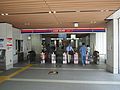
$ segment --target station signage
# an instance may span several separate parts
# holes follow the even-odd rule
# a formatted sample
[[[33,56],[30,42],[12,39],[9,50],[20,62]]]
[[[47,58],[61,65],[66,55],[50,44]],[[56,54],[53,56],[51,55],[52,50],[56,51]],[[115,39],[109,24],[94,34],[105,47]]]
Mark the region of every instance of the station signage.
[[[79,33],[83,32],[81,33],[89,32],[87,33],[94,32],[105,32],[105,28],[52,28],[50,29],[22,29],[21,32],[22,34],[27,33],[32,33],[45,34],[53,34],[66,33]]]

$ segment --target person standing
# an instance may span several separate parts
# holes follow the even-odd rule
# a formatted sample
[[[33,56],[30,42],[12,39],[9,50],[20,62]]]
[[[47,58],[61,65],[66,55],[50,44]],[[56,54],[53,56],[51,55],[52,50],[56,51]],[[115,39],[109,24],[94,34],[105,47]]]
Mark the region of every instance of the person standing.
[[[90,58],[90,51],[91,49],[89,45],[87,45],[87,49],[88,61]]]
[[[71,45],[70,44],[66,47],[67,55],[68,63],[70,63],[72,57],[71,56],[70,52],[74,52],[74,51]]]
[[[81,54],[82,64],[84,67],[86,63],[86,55],[87,49],[84,42],[83,44],[82,42],[82,45],[79,50],[80,54]]]

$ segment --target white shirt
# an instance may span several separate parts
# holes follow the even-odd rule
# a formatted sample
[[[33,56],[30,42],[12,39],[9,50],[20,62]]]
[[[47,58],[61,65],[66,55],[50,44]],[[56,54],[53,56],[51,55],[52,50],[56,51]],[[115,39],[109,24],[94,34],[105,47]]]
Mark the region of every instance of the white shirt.
[[[90,47],[87,47],[87,52],[90,53]]]
[[[68,45],[70,46],[67,46],[66,50],[67,52],[72,51],[73,51],[73,50],[72,46]]]

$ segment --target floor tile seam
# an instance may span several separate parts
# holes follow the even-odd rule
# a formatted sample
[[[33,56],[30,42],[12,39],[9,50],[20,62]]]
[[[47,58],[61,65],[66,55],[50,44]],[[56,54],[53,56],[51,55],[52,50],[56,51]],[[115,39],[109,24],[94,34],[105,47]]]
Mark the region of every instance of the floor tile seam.
[[[51,70],[51,69],[55,70],[53,69],[58,70],[73,70],[80,71],[78,70],[82,71],[81,70],[85,71],[83,70],[93,71],[97,70],[101,71],[105,71],[105,69],[85,69],[73,68],[41,68],[31,67],[28,69],[33,69],[38,70],[36,69],[40,70],[38,69],[43,70]]]
[[[74,84],[100,84],[113,85],[120,85],[120,81],[109,81],[105,80],[107,81],[103,81],[97,80],[98,81],[88,80],[58,80],[44,79],[22,79],[12,78],[8,80],[11,81],[17,81],[21,82],[19,81],[24,82],[36,82],[49,83],[64,83],[68,84],[66,83],[71,84],[69,83]]]

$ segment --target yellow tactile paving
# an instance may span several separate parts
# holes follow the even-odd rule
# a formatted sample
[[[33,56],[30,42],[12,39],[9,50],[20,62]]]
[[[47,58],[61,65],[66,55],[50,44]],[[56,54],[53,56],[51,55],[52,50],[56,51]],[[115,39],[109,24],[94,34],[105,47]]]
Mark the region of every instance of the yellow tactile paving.
[[[33,65],[30,64],[26,66],[15,72],[7,76],[10,78],[20,73],[21,72],[25,71],[27,69]]]
[[[9,79],[9,77],[7,76],[0,76],[0,83],[4,82],[4,81]]]
[[[0,83],[1,83],[9,79],[14,76],[15,76],[20,73],[24,71],[33,65],[30,64],[24,67],[19,70],[18,70],[15,72],[7,76],[0,76]]]

